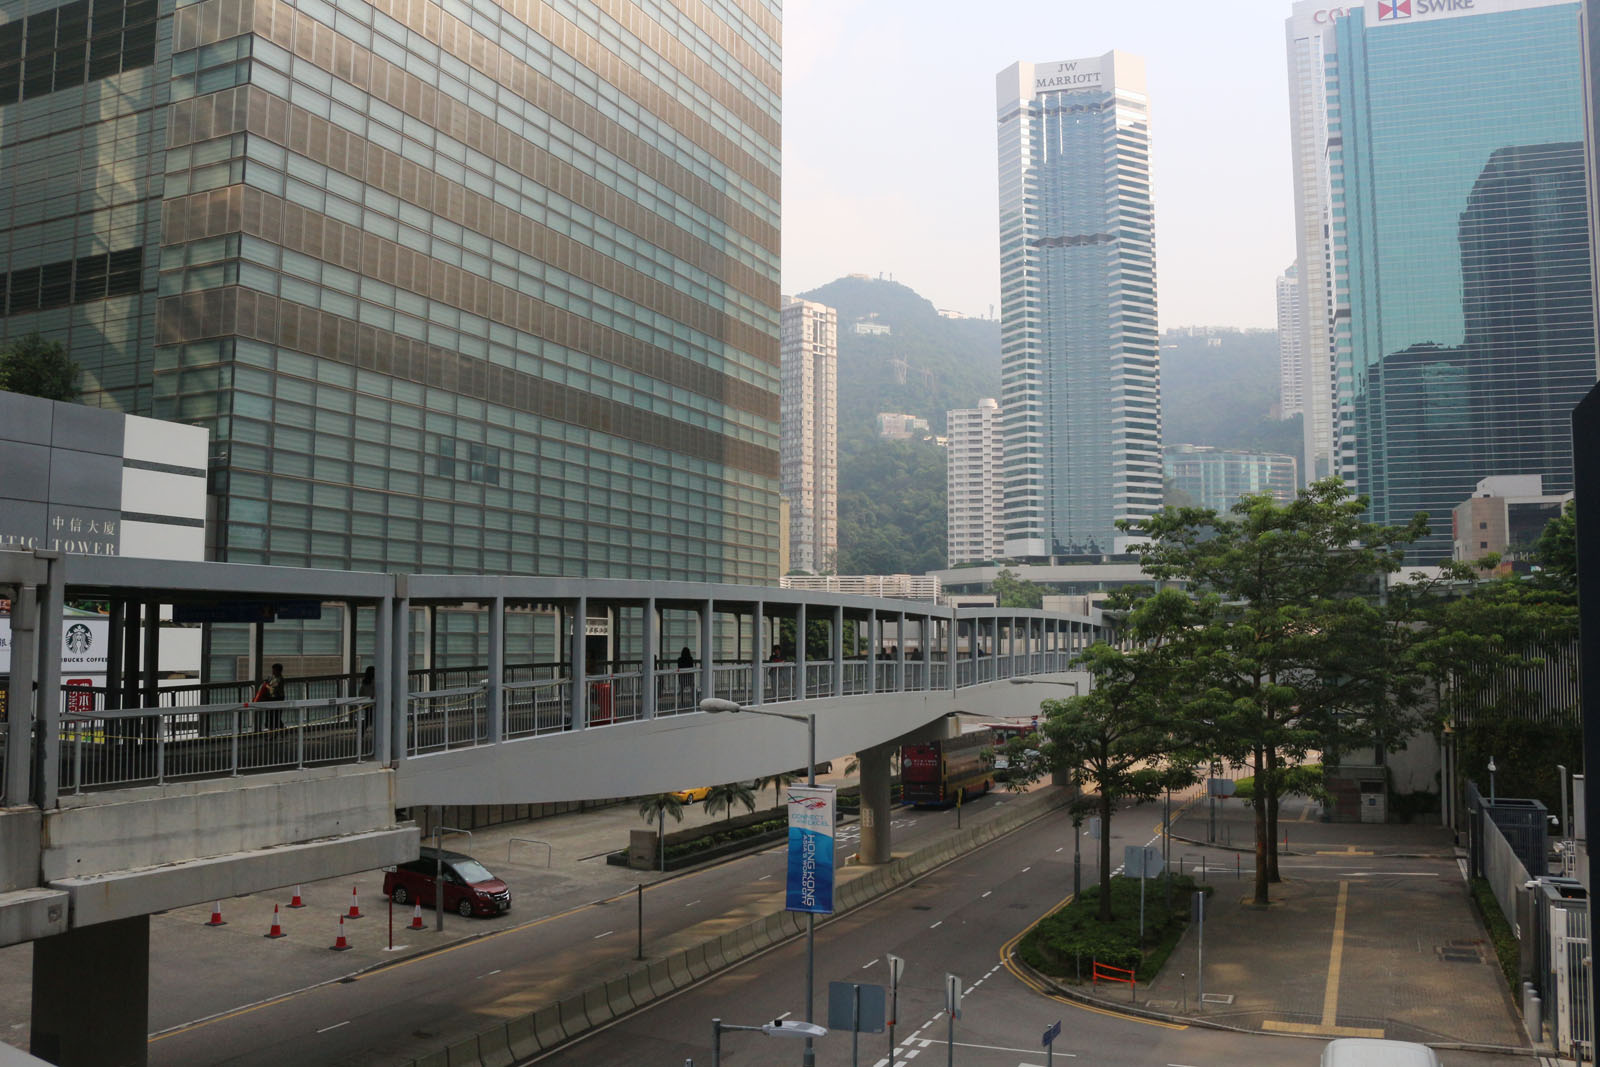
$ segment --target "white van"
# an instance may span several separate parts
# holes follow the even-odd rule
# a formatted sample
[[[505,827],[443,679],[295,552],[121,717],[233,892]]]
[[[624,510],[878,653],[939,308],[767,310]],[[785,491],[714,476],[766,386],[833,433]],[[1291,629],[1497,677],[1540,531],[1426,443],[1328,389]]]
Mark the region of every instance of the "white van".
[[[1331,1041],[1325,1048],[1320,1061],[1323,1067],[1441,1067],[1441,1061],[1432,1049],[1422,1044],[1400,1041],[1360,1038],[1342,1038]]]

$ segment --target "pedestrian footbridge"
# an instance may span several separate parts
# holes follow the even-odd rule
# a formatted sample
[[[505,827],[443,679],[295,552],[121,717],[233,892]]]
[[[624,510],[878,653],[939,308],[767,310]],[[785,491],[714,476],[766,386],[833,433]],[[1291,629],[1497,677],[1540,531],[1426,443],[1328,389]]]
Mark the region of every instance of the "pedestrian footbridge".
[[[151,912],[379,867],[416,856],[418,830],[395,811],[423,805],[521,804],[638,795],[791,771],[805,764],[810,723],[819,760],[857,755],[862,773],[864,862],[888,859],[888,754],[903,740],[945,731],[954,712],[1016,717],[1086,684],[1068,665],[1101,631],[1100,618],[745,586],[508,576],[382,574],[0,551],[0,596],[11,600],[12,654],[0,763],[0,945],[35,940],[34,1051],[60,1063],[124,1062],[134,1036],[142,1049],[145,986],[126,977],[143,970]],[[88,679],[62,676],[65,605],[98,604],[106,613],[107,653]],[[199,680],[162,678],[163,642],[192,638],[199,631]],[[108,1009],[92,1033],[74,1025],[70,1008],[90,987]],[[254,700],[274,661],[286,664],[280,701]],[[98,982],[83,961],[110,955],[132,963]],[[767,714],[712,715],[698,709],[707,696]],[[1061,682],[1058,691],[1022,683]]]

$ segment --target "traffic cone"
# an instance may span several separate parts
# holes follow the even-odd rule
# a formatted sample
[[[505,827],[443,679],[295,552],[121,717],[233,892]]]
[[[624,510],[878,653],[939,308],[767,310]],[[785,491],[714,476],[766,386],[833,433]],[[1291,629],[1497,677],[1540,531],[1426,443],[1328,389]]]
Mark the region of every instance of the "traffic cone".
[[[301,894],[301,887],[297,885],[291,901],[287,906],[291,909],[299,909],[305,907]]]
[[[274,904],[274,916],[270,930],[264,937],[271,939],[277,939],[287,936],[282,930],[279,920],[279,910],[278,905]]]
[[[410,925],[406,928],[416,931],[424,930],[423,921],[421,911],[420,904],[414,904],[413,914]]]
[[[205,925],[209,927],[218,927],[226,924],[221,916],[220,907],[220,902],[215,902],[213,908],[210,919]]]
[[[346,917],[352,919],[358,919],[362,918],[358,902],[357,887],[352,885],[352,898],[349,910]]]
[[[341,916],[339,922],[339,929],[336,941],[330,948],[335,951],[346,951],[352,948],[346,938],[344,931],[344,925],[345,917]]]

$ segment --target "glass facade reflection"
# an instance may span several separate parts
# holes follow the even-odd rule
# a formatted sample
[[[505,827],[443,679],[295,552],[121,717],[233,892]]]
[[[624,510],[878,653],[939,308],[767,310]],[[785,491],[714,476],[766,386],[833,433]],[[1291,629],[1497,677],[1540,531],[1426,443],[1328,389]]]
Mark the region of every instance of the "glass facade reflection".
[[[1348,263],[1348,290],[1342,290],[1349,326],[1339,343],[1343,449],[1353,456],[1356,487],[1371,496],[1374,520],[1402,524],[1418,511],[1428,511],[1432,533],[1413,550],[1413,561],[1432,562],[1451,556],[1451,511],[1488,475],[1541,474],[1548,492],[1561,493],[1573,487],[1569,413],[1596,380],[1595,329],[1582,143],[1584,116],[1577,4],[1525,0],[1486,0],[1472,9],[1443,17],[1378,18],[1376,7],[1338,19],[1330,80],[1339,151],[1332,161],[1334,240]]]
[[[1044,64],[1017,63],[997,77],[1002,308],[1002,432],[1005,440],[1004,497],[1006,555],[1037,558],[1065,552],[1121,550],[1116,521],[1151,515],[1162,506],[1159,367],[1153,213],[1149,173],[1150,129],[1143,60],[1117,51],[1096,58]]]
[[[214,556],[237,563],[758,582],[777,577],[779,414],[778,271],[779,7],[756,0],[685,7],[649,0],[606,6],[523,0],[161,0],[148,65],[55,80],[49,93],[31,94],[27,51],[12,100],[0,103],[0,268],[10,299],[0,338],[36,329],[65,341],[88,373],[89,401],[211,428]],[[0,0],[0,46],[21,26],[28,42],[41,8]],[[101,0],[90,0],[89,63]]]

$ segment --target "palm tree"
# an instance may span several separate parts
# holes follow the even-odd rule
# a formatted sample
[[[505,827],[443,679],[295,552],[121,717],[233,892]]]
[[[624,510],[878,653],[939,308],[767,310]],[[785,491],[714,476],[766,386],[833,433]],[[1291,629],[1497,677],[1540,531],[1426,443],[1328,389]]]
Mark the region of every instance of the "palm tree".
[[[707,814],[715,815],[725,811],[731,820],[734,806],[738,804],[744,806],[748,812],[753,812],[756,803],[755,794],[750,785],[740,781],[710,787],[704,803]]]
[[[660,858],[660,871],[665,872],[665,841],[664,820],[667,815],[671,815],[676,822],[682,822],[684,804],[673,793],[660,793],[641,797],[638,806],[639,815],[648,823],[653,821],[658,823],[658,839]]]
[[[797,781],[804,776],[791,772],[782,772],[773,775],[759,778],[754,783],[755,789],[761,790],[770,785],[775,789],[775,806],[782,806],[782,790]]]

